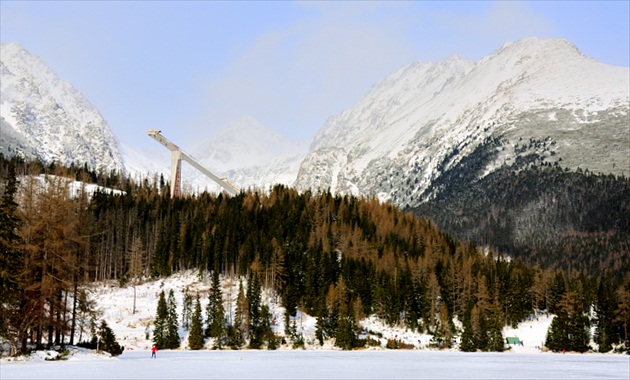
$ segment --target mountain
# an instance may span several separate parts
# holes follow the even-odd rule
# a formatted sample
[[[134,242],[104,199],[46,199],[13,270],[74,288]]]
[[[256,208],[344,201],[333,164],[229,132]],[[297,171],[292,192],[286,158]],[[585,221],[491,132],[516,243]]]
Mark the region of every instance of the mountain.
[[[329,188],[334,192],[378,197],[431,220],[457,240],[498,248],[502,253],[541,266],[621,276],[630,270],[630,170],[630,69],[601,64],[585,56],[566,40],[528,38],[505,46],[474,64],[456,56],[439,63],[414,63],[389,76],[376,86],[354,107],[328,120],[311,145],[310,151],[301,166],[296,185],[300,190]]]
[[[0,48],[0,152],[6,155],[18,155],[28,158],[37,158],[46,163],[59,162],[69,166],[72,162],[79,165],[86,164],[94,170],[124,170],[123,160],[119,150],[117,140],[99,111],[76,89],[69,83],[62,80],[46,66],[41,59],[33,55],[17,43],[3,44]]]
[[[508,43],[492,54],[474,63],[456,56],[438,63],[414,63],[397,71],[378,84],[355,106],[328,120],[312,142],[309,153],[301,165],[295,184],[299,190],[329,189],[334,192],[377,196],[384,201],[390,201],[402,207],[415,207],[432,198],[444,187],[435,186],[447,171],[488,141],[500,140],[491,159],[479,171],[478,178],[487,175],[503,165],[509,165],[532,153],[538,154],[544,163],[571,169],[586,169],[592,172],[619,175],[630,174],[630,68],[604,65],[580,53],[577,48],[565,40],[528,38],[514,43]],[[453,181],[443,186],[453,186]]]
[[[251,187],[266,189],[275,184],[291,185],[295,179],[301,162],[308,150],[308,142],[288,140],[276,132],[265,127],[252,117],[245,117],[228,125],[215,136],[211,137],[190,150],[190,154],[209,169],[243,189]],[[193,168],[184,163],[182,168],[184,182],[189,182],[193,189],[214,188],[214,183]]]
[[[37,158],[46,163],[57,161],[66,165],[87,163],[92,169],[122,170],[137,178],[150,178],[157,174],[170,178],[170,153],[156,144],[155,149],[136,150],[126,144],[119,144],[104,118],[86,98],[69,83],[62,80],[46,66],[41,59],[31,54],[17,43],[1,44],[0,152],[8,156],[16,154],[28,158]],[[190,150],[184,149],[213,171],[242,188],[254,187],[265,188],[277,183],[291,185],[295,179],[301,162],[308,150],[308,143],[304,141],[291,141],[264,127],[253,118],[246,117],[226,126],[221,132]],[[185,162],[183,168],[183,184],[190,189],[218,191],[215,184]]]

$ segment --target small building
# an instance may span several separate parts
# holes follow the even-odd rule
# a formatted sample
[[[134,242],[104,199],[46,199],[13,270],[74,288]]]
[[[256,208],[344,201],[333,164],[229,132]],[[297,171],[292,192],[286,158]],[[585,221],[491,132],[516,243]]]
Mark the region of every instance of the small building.
[[[519,338],[517,337],[506,337],[506,343],[509,345],[521,345],[521,342]]]

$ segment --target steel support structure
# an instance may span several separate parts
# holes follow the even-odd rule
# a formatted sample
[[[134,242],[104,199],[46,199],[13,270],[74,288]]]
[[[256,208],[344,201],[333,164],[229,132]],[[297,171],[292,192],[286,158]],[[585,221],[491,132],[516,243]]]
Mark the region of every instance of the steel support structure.
[[[160,130],[148,130],[147,134],[171,151],[171,197],[179,197],[181,194],[181,163],[183,159],[215,182],[231,195],[235,195],[239,193],[240,189],[225,179],[219,177],[199,163],[199,162],[189,155],[181,151],[180,148],[162,135]]]

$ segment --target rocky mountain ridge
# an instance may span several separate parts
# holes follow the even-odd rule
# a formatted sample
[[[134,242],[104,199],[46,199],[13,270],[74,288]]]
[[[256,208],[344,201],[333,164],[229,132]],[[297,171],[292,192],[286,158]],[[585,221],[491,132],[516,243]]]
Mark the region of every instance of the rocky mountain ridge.
[[[123,159],[119,151],[117,139],[100,113],[78,90],[51,71],[41,59],[33,55],[17,43],[0,44],[0,116],[0,152],[7,155],[17,154],[26,158],[35,158],[47,163],[58,162],[66,165],[75,164],[81,165],[86,164],[94,170],[124,170]]]
[[[484,176],[504,165],[510,165],[533,153],[545,164],[619,175],[630,174],[630,69],[601,64],[580,53],[575,46],[564,40],[528,38],[504,46],[476,63],[455,56],[438,63],[415,62],[395,72],[377,84],[356,106],[330,118],[307,147],[306,142],[288,141],[247,116],[228,125],[221,132],[187,151],[209,168],[242,188],[267,188],[276,183],[295,186],[300,190],[330,190],[335,193],[375,196],[403,207],[414,207],[429,199],[458,178],[445,174],[488,141],[498,141],[477,175]],[[168,175],[170,167],[169,153],[158,146],[150,155],[135,151],[118,143],[101,115],[81,94],[45,67],[44,63],[17,44],[2,44],[1,152],[40,158],[45,162],[86,163],[95,168],[124,169],[133,175],[145,176],[157,172]],[[184,163],[183,183],[191,190],[213,189],[213,183]]]
[[[436,194],[432,186],[440,176],[489,139],[499,138],[503,142],[497,149],[498,153],[482,172],[487,174],[504,164],[511,164],[521,156],[536,151],[549,164],[561,163],[563,167],[618,175],[630,173],[630,122],[630,69],[601,64],[582,54],[566,40],[530,38],[508,44],[474,64],[456,56],[439,63],[414,63],[393,74],[374,87],[357,106],[329,119],[311,144],[311,150],[303,162],[295,185],[301,190],[331,189],[335,193],[376,196],[385,201],[391,201],[402,207],[414,207]],[[523,149],[523,139],[547,142]]]

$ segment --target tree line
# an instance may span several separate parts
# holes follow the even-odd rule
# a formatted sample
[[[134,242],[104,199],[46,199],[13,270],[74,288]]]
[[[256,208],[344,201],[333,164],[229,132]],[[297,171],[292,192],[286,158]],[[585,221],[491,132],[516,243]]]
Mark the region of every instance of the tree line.
[[[88,176],[85,172],[0,158],[2,179],[0,288],[2,300],[0,334],[16,351],[34,345],[73,343],[88,303],[81,295],[83,286],[92,282],[113,279],[132,286],[141,277],[163,277],[182,270],[198,270],[227,276],[249,278],[248,287],[260,284],[243,296],[239,321],[225,322],[216,297],[206,314],[216,319],[202,323],[191,316],[191,328],[204,330],[204,337],[222,336],[214,341],[223,346],[242,346],[246,340],[251,348],[278,344],[268,331],[269,313],[261,304],[258,286],[276,293],[290,318],[300,310],[317,318],[317,339],[335,339],[336,344],[347,349],[364,344],[355,336],[361,319],[373,314],[390,324],[433,334],[432,346],[442,348],[453,347],[458,336],[463,350],[501,350],[503,346],[502,327],[516,324],[543,310],[561,317],[552,331],[560,337],[574,334],[576,316],[587,316],[586,322],[576,328],[585,330],[594,324],[600,350],[609,351],[614,346],[627,350],[627,325],[630,318],[630,276],[594,276],[584,272],[545,268],[500,256],[499,252],[456,241],[429,221],[374,199],[297,191],[279,184],[265,191],[247,190],[235,196],[204,193],[171,199],[169,185],[159,178],[139,180],[129,178],[103,179],[96,175],[97,182],[115,184],[122,192],[98,190],[89,195],[85,188],[72,189],[67,177]],[[462,321],[461,330],[453,321]],[[567,346],[561,349],[585,349]]]

